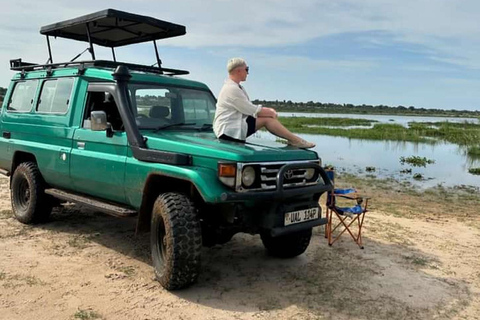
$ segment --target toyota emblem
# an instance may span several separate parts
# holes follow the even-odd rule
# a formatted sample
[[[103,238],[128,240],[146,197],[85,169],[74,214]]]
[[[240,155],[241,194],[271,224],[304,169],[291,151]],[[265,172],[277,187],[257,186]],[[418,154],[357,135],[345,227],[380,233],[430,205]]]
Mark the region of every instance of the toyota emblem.
[[[293,170],[289,170],[284,173],[284,178],[288,180],[291,179],[292,179],[293,175],[294,175]]]

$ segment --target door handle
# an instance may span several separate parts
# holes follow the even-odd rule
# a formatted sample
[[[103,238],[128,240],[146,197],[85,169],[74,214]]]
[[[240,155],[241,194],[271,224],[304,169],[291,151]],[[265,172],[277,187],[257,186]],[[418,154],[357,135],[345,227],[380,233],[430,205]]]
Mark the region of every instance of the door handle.
[[[2,135],[4,137],[2,138],[9,139],[11,138],[11,132],[4,131]]]
[[[77,145],[78,149],[85,149],[85,142],[77,142]]]

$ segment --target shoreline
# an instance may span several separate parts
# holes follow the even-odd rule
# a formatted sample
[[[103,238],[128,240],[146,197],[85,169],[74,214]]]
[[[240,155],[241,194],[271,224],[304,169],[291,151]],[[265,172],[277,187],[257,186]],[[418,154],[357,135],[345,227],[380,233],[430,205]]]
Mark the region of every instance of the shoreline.
[[[345,110],[333,111],[326,111],[304,110],[300,111],[296,110],[286,110],[281,108],[276,110],[277,112],[288,113],[304,113],[327,114],[335,114],[358,115],[362,115],[369,116],[367,115],[390,116],[401,116],[424,117],[429,117],[450,118],[448,117],[455,118],[464,118],[479,119],[480,115],[475,115],[476,110],[471,112],[475,114],[471,114],[470,113],[455,115],[457,114],[448,114],[426,113],[378,113],[372,112],[374,113],[368,112],[349,112]]]

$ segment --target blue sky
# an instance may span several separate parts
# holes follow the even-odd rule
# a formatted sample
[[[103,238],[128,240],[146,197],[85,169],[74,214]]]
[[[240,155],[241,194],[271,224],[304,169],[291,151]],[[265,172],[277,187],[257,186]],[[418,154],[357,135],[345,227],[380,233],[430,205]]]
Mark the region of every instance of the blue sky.
[[[337,103],[403,105],[430,108],[480,110],[479,78],[480,60],[480,30],[477,16],[480,11],[480,2],[463,0],[410,0],[398,1],[364,0],[311,1],[249,0],[238,1],[218,0],[171,0],[99,1],[21,0],[11,1],[1,0],[0,25],[0,86],[6,87],[13,73],[8,69],[8,60],[21,57],[26,61],[43,63],[48,59],[45,38],[38,33],[41,26],[110,8],[146,15],[185,25],[187,29],[187,36],[157,42],[164,66],[191,70],[188,78],[205,82],[217,95],[226,77],[225,65],[228,58],[240,56],[246,59],[250,67],[250,77],[244,85],[252,99],[332,102]],[[141,44],[117,50],[117,59],[124,61],[151,64],[155,62],[152,44]],[[67,61],[86,48],[86,44],[58,39],[52,41],[54,61]],[[110,51],[97,47],[97,59],[110,58]]]

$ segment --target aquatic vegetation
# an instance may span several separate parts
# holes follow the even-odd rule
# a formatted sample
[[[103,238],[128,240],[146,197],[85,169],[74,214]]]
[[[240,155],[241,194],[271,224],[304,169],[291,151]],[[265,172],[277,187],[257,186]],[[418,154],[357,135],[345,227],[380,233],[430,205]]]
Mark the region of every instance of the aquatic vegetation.
[[[281,123],[288,127],[317,126],[329,126],[338,127],[361,126],[370,126],[374,123],[379,121],[367,119],[362,119],[329,117],[298,117],[294,116],[292,117],[281,117]]]
[[[334,136],[338,136],[357,139],[376,140],[405,141],[431,143],[435,144],[435,141],[427,137],[423,137],[399,124],[376,124],[371,128],[354,128],[350,129],[342,128],[313,127],[304,126],[300,122],[295,124],[295,126],[286,118],[282,118],[281,121],[287,128],[293,132],[297,133],[318,134]]]
[[[427,164],[431,164],[435,163],[435,160],[429,159],[428,159],[425,157],[415,156],[405,157],[401,156],[403,157],[400,157],[400,162],[403,166],[405,163],[415,167],[426,167]]]
[[[293,132],[297,133],[318,134],[358,139],[375,140],[404,141],[434,144],[443,141],[448,142],[463,146],[478,146],[478,141],[480,141],[480,124],[469,122],[456,123],[447,121],[441,122],[409,122],[407,127],[393,123],[376,123],[372,120],[366,119],[334,118],[281,117],[281,122],[289,129]],[[358,128],[345,128],[351,126],[372,126],[374,127]],[[473,152],[480,152],[480,150],[474,150]]]
[[[469,171],[469,173],[476,175],[480,175],[480,168],[470,168]]]
[[[413,175],[413,179],[417,180],[421,180],[423,179],[423,175],[419,173],[417,173]]]
[[[467,153],[470,156],[480,156],[480,146],[473,146],[468,148]]]
[[[421,136],[434,138],[459,145],[478,145],[478,141],[480,140],[480,124],[469,122],[456,123],[445,121],[443,122],[409,122],[409,129],[416,131]]]

